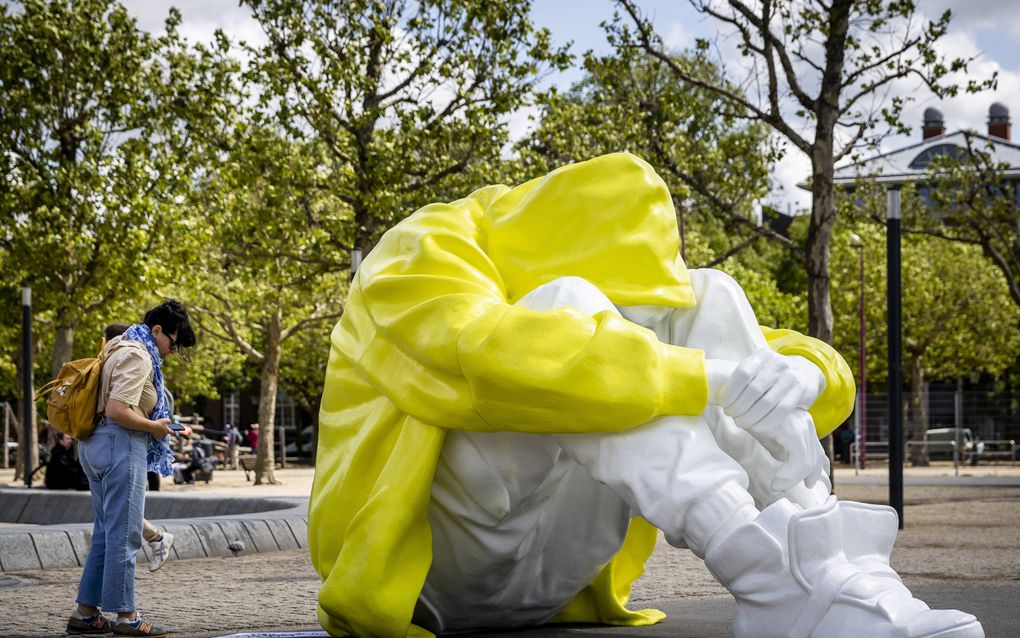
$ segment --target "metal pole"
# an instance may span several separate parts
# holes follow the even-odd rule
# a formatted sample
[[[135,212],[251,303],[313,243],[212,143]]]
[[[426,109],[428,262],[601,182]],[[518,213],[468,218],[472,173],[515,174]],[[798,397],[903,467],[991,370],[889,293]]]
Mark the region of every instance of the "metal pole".
[[[862,242],[859,246],[860,275],[859,280],[859,329],[860,333],[859,340],[860,410],[860,466],[862,470],[866,467],[866,443],[867,439],[866,418],[866,334],[865,311],[865,263],[864,246]]]
[[[890,504],[898,514],[900,530],[904,528],[903,495],[903,469],[904,449],[902,411],[902,345],[901,341],[902,323],[901,292],[901,220],[900,191],[898,186],[888,190],[887,209],[887,263],[888,337],[889,441],[889,496]]]
[[[958,379],[957,390],[955,394],[955,403],[953,452],[954,466],[954,475],[959,477],[959,446],[961,441],[962,421],[962,377]]]
[[[3,452],[3,457],[2,461],[4,470],[9,468],[9,454],[8,445],[9,441],[10,409],[8,404],[4,402],[4,430],[3,443],[4,447]]]
[[[860,457],[857,451],[857,446],[861,439],[861,424],[860,401],[861,397],[859,393],[855,398],[854,417],[854,430],[855,434],[854,441],[850,442],[851,454],[851,458],[855,471],[855,475],[859,474],[860,466]]]
[[[361,248],[353,248],[350,253],[350,277],[352,282],[361,264],[363,256]]]
[[[32,435],[34,405],[33,396],[33,367],[31,321],[31,288],[25,285],[22,289],[23,342],[22,340],[23,362],[22,376],[23,380],[23,435],[21,445],[24,461],[24,478],[26,487],[31,487],[33,470],[31,449],[33,439]]]

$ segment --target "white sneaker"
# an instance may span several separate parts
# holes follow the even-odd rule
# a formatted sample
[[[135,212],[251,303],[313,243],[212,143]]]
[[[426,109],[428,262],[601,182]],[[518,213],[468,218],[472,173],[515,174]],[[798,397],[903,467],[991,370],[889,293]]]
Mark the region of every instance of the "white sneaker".
[[[153,557],[149,564],[149,571],[153,572],[159,569],[168,560],[175,538],[173,534],[164,531],[161,540],[148,543],[152,550]]]
[[[710,547],[705,556],[705,565],[737,599],[732,630],[734,638],[932,638],[986,638],[980,623],[973,615],[954,610],[933,610],[911,594],[885,563],[886,542],[851,541],[853,558],[863,559],[863,567],[847,560],[844,524],[852,530],[872,512],[864,511],[857,521],[846,519],[837,499],[831,495],[823,506],[804,510],[783,499],[763,510],[753,522],[742,525]]]

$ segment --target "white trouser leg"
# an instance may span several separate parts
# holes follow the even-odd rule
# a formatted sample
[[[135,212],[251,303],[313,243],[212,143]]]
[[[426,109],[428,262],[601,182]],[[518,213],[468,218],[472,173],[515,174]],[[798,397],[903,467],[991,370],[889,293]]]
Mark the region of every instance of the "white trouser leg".
[[[433,563],[415,613],[415,622],[437,632],[485,627],[534,624],[550,619],[592,580],[622,544],[633,509],[662,530],[675,545],[687,544],[703,555],[710,537],[723,526],[734,526],[756,515],[744,472],[734,460],[720,450],[703,418],[670,416],[619,434],[558,436],[499,433],[448,432],[433,486],[429,519],[433,534]],[[569,306],[590,314],[615,309],[600,291],[583,279],[565,278],[538,288],[518,303],[538,310]]]

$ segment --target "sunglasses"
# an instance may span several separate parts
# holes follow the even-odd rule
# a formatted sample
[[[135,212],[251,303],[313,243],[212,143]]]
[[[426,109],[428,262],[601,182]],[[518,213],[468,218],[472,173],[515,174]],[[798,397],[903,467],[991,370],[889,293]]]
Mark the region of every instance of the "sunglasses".
[[[169,352],[173,352],[177,351],[178,347],[176,339],[167,333],[163,333],[168,339],[170,343]]]

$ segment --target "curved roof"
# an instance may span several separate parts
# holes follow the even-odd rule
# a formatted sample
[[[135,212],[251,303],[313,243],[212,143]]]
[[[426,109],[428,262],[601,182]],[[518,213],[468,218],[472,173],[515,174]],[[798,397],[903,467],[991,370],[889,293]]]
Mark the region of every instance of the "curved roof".
[[[894,184],[910,182],[924,179],[926,167],[934,157],[949,153],[958,153],[966,148],[966,135],[970,136],[974,147],[990,149],[993,159],[1008,166],[1004,173],[1007,177],[1020,177],[1020,146],[999,138],[990,137],[972,132],[957,131],[948,134],[936,136],[912,145],[854,163],[835,168],[834,179],[835,184],[849,184],[860,178],[869,178],[879,182]],[[800,185],[806,188],[806,182]]]

